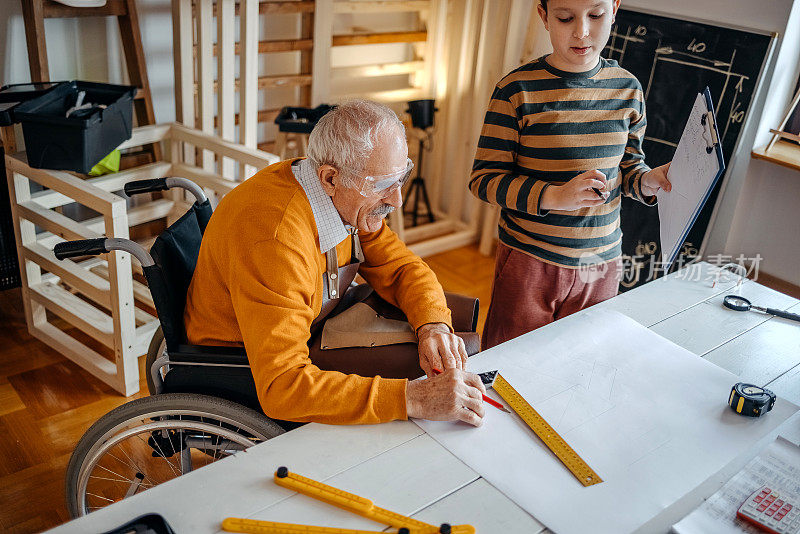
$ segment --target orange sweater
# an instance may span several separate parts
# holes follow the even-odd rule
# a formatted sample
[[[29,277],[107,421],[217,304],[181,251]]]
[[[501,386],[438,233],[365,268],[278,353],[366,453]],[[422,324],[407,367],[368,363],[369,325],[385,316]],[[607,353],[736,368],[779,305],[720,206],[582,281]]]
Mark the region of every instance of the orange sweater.
[[[375,423],[407,418],[405,400],[406,380],[365,377],[321,370],[311,362],[307,345],[312,321],[319,314],[322,302],[325,256],[320,250],[316,225],[308,198],[292,173],[290,160],[266,168],[238,186],[223,198],[211,218],[204,235],[195,272],[188,293],[184,317],[189,342],[193,344],[245,346],[262,408],[267,416],[284,420],[338,424]],[[365,259],[358,271],[381,297],[403,310],[414,328],[433,322],[452,324],[443,291],[434,274],[422,260],[410,251],[385,224],[378,231],[359,235]],[[336,246],[340,266],[347,264],[351,256],[350,238]]]

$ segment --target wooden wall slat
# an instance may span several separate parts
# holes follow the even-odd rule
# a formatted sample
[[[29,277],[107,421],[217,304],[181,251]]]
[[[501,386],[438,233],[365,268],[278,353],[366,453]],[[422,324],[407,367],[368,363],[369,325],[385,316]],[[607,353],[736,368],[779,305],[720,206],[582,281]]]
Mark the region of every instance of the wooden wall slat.
[[[173,12],[173,38],[175,83],[176,121],[191,127],[195,127],[194,94],[194,68],[193,43],[192,4],[191,0],[172,0]],[[189,164],[195,164],[195,152],[186,148],[182,159]]]
[[[235,141],[235,111],[234,107],[235,91],[234,79],[235,75],[235,60],[234,3],[222,1],[218,8],[217,20],[218,24],[216,49],[219,48],[217,73],[219,82],[217,95],[219,114],[218,126],[219,136],[228,141]],[[222,176],[233,180],[235,171],[233,161],[225,157],[221,157],[220,168]]]
[[[241,46],[240,61],[240,131],[239,142],[254,149],[257,145],[257,116],[255,112],[258,108],[258,52],[257,48],[258,38],[259,4],[258,0],[240,0],[240,42]],[[247,179],[254,170],[248,166],[244,165],[240,168],[240,179]]]
[[[214,135],[214,80],[212,46],[213,42],[213,23],[212,0],[197,0],[196,7],[198,13],[197,22],[197,38],[199,53],[197,58],[199,86],[198,98],[199,102],[198,110],[199,126],[203,132]],[[201,167],[210,171],[214,165],[213,153],[207,150],[202,150]]]

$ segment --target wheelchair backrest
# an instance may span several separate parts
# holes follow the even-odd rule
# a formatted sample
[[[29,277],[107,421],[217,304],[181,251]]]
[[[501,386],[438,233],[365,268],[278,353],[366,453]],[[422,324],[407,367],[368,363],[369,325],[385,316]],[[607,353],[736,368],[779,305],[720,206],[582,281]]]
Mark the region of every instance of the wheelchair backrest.
[[[151,255],[155,261],[155,265],[144,270],[166,341],[168,350],[177,350],[178,345],[186,343],[186,334],[183,319],[183,315],[188,289],[196,266],[203,234],[212,212],[210,204],[208,200],[199,205],[196,201],[187,212],[158,236],[150,250]]]

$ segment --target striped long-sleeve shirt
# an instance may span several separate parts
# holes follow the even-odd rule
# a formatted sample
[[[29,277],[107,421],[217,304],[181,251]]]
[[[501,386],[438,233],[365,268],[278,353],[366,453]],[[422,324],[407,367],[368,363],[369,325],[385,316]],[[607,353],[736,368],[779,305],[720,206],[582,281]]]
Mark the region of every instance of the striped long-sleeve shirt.
[[[621,255],[620,205],[622,194],[651,205],[656,203],[655,197],[644,197],[640,187],[641,176],[648,170],[641,147],[646,125],[644,98],[640,82],[615,62],[601,58],[594,70],[581,73],[566,72],[556,69],[540,58],[511,72],[498,83],[491,98],[478,144],[469,187],[479,199],[501,207],[499,238],[507,245],[549,263],[571,268],[613,260]],[[603,172],[607,176],[609,196],[604,204],[572,211],[542,210],[539,203],[547,186],[562,184],[583,172],[594,169]]]

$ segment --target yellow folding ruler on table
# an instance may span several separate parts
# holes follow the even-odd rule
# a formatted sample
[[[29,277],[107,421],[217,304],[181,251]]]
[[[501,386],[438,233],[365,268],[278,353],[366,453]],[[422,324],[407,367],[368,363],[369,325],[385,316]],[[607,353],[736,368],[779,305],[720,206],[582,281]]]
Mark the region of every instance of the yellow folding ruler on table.
[[[279,467],[273,479],[279,485],[375,521],[397,528],[396,534],[475,534],[475,529],[469,525],[454,525],[444,524],[437,526],[422,522],[376,506],[370,500],[341,490],[291,472],[285,467]],[[226,518],[221,525],[224,531],[252,534],[375,534],[375,531],[358,530],[315,526],[236,518]]]
[[[492,384],[493,389],[499,394],[573,474],[584,487],[604,482],[572,448],[518,392],[497,372],[493,371],[488,373],[482,373],[481,378],[485,384]]]

